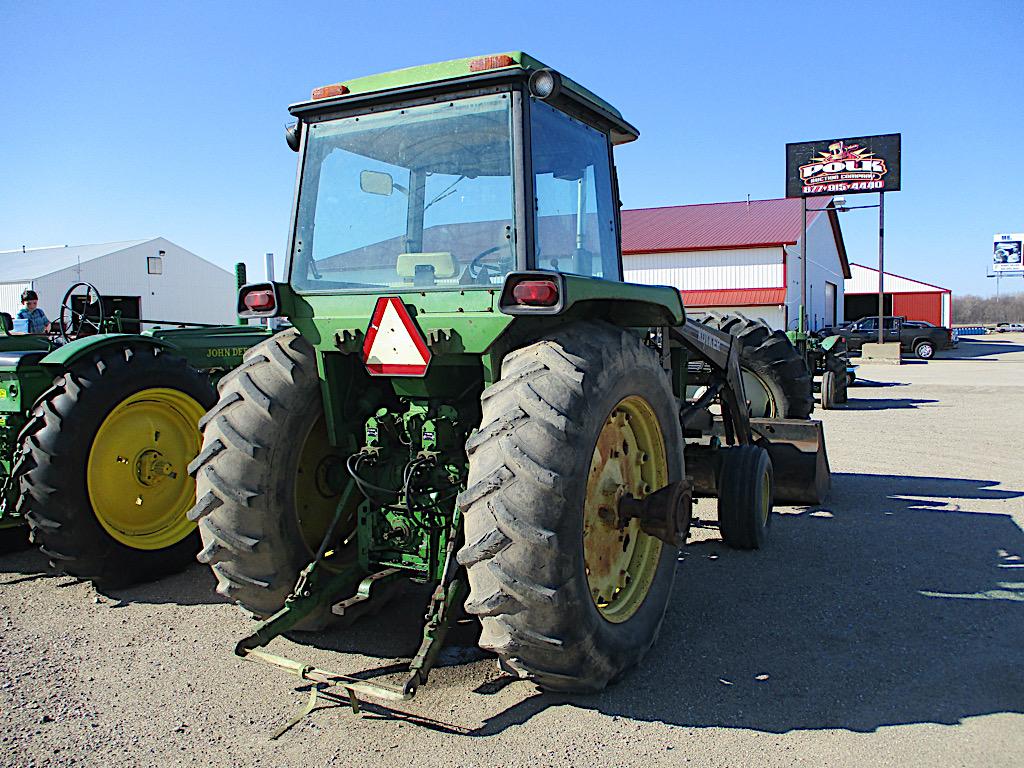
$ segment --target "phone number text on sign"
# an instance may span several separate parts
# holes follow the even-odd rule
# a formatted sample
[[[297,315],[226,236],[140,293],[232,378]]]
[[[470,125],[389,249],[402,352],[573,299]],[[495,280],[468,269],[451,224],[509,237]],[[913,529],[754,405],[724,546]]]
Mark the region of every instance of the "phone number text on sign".
[[[879,190],[885,189],[885,181],[874,181],[856,182],[848,183],[842,182],[823,185],[806,185],[802,188],[804,194],[816,194],[836,192],[856,192]]]

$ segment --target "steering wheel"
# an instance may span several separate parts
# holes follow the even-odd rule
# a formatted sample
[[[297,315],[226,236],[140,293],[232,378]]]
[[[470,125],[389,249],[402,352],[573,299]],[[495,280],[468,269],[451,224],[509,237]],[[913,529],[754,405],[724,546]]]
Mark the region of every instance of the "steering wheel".
[[[63,297],[60,310],[58,335],[65,342],[69,342],[80,336],[84,327],[92,327],[96,333],[101,333],[104,325],[105,315],[103,302],[101,294],[95,286],[87,282],[79,282],[72,285],[67,291]],[[98,314],[96,318],[89,317],[86,313],[80,312],[72,307],[72,296],[78,287],[86,287],[86,309],[91,304],[95,304],[98,310]]]
[[[483,259],[492,254],[501,250],[502,246],[494,246],[479,253],[472,259],[467,269],[469,276],[473,282],[478,282],[483,275],[485,270],[492,270],[496,273],[501,271],[498,267],[494,265],[483,263]]]

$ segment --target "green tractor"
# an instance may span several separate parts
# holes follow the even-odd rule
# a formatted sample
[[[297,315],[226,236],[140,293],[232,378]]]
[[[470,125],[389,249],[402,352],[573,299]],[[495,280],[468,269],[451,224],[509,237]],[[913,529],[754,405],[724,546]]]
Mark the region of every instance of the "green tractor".
[[[855,368],[850,362],[845,341],[840,335],[830,335],[826,332],[813,333],[798,330],[785,333],[793,346],[804,360],[809,374],[818,377],[818,403],[824,411],[847,402],[848,396],[848,388],[855,380]]]
[[[215,381],[242,361],[242,352],[270,335],[265,328],[241,326],[194,326],[105,315],[103,298],[93,285],[79,282],[67,291],[53,335],[14,335],[5,319],[0,328],[0,528],[29,526],[31,541],[40,547],[56,569],[106,588],[147,580],[184,567],[193,559],[199,537],[187,513],[194,503],[194,485],[186,469],[200,449],[199,419],[216,402]],[[124,321],[180,326],[131,334],[118,332]]]
[[[358,696],[407,700],[426,679],[451,621],[463,609],[482,623],[481,647],[496,654],[503,668],[553,691],[598,691],[639,662],[657,637],[692,518],[692,498],[715,495],[724,542],[748,550],[765,546],[775,501],[819,503],[830,488],[821,422],[751,416],[739,363],[739,342],[727,332],[688,320],[677,289],[623,283],[613,147],[636,139],[639,133],[607,102],[525,54],[514,52],[412,68],[318,88],[290,111],[299,120],[286,135],[300,162],[286,282],[247,285],[239,294],[244,316],[286,318],[294,326],[246,351],[243,363],[219,382],[220,401],[202,418],[203,448],[193,463],[202,550],[223,594],[262,621],[235,651],[316,682],[310,704],[324,687],[340,685],[356,708]],[[319,630],[380,606],[403,580],[433,585],[420,647],[401,686],[324,670],[262,650],[277,636],[293,630]]]

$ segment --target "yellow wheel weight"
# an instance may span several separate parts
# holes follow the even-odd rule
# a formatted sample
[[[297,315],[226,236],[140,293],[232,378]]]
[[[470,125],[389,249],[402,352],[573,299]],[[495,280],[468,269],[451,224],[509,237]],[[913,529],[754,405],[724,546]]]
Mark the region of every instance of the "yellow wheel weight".
[[[195,499],[195,485],[186,468],[200,450],[201,442],[198,423],[206,409],[191,397],[175,389],[151,388],[137,392],[118,404],[105,418],[96,433],[87,460],[86,477],[89,500],[96,518],[107,533],[120,543],[137,550],[162,550],[185,539],[196,527],[186,516]]]
[[[619,402],[608,417],[597,440],[589,471],[583,523],[584,559],[589,591],[601,615],[611,623],[621,623],[632,617],[644,602],[655,577],[662,551],[662,542],[640,530],[639,521],[634,519],[620,527],[618,520],[618,501],[627,493],[640,500],[668,484],[669,476],[664,438],[655,412],[643,397],[631,396]]]

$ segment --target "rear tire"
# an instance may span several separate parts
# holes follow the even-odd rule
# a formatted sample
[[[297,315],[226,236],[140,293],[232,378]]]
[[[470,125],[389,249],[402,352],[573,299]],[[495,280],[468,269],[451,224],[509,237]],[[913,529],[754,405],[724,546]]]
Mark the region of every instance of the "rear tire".
[[[597,548],[609,532],[594,523],[594,514],[614,515],[609,506],[594,507],[607,491],[605,469],[614,461],[625,470],[617,477],[637,480],[630,460],[662,472],[658,481],[642,476],[652,490],[683,478],[683,444],[676,404],[668,378],[656,356],[637,336],[605,323],[580,323],[567,326],[545,339],[510,353],[503,361],[501,379],[482,393],[482,426],[468,439],[469,478],[459,503],[465,517],[466,545],[459,551],[459,562],[466,566],[471,590],[465,609],[482,620],[481,647],[499,655],[500,663],[550,690],[584,692],[600,691],[640,661],[656,639],[671,591],[678,550],[628,527],[620,555],[616,540],[604,556]],[[629,559],[619,586],[595,587],[595,579],[618,568],[619,557]],[[609,442],[619,424],[630,440]]]
[[[813,411],[814,405],[813,379],[803,358],[784,332],[772,329],[763,321],[749,319],[739,313],[710,313],[702,322],[729,333],[741,341],[740,360],[741,367],[748,375],[756,378],[767,391],[769,403],[762,407],[752,402],[752,417],[808,419]],[[748,399],[755,401],[752,393],[748,393]]]
[[[78,578],[92,580],[99,588],[116,588],[182,570],[192,561],[199,537],[185,515],[195,499],[185,467],[199,449],[198,425],[192,438],[186,425],[214,403],[216,394],[206,375],[188,366],[185,360],[146,343],[130,342],[122,346],[102,348],[72,364],[37,401],[30,420],[19,437],[20,453],[13,473],[20,485],[19,511],[28,519],[32,541],[47,555],[53,567]],[[140,485],[138,478],[143,454],[159,455],[159,430],[177,426],[178,450],[167,452],[171,473],[158,481],[160,487]],[[147,431],[119,456],[120,447],[96,442],[112,418],[121,419],[121,436],[129,423]],[[145,532],[152,522],[123,503],[124,492],[140,503],[151,499],[159,516],[152,532]],[[109,453],[105,468],[118,455],[113,477],[95,478],[94,450]],[[168,401],[132,400],[147,393],[167,392]],[[141,416],[129,409],[140,405],[146,412]],[[149,430],[156,432],[156,442],[150,441]]]
[[[718,512],[720,532],[724,542],[729,547],[747,550],[764,548],[767,543],[772,517],[773,503],[773,470],[770,458],[766,450],[756,445],[743,445],[723,449],[722,462],[719,480]]]
[[[915,354],[919,359],[926,360],[931,360],[934,356],[934,347],[932,343],[927,341],[922,341],[917,344],[914,349]]]
[[[220,401],[202,418],[203,448],[189,469],[196,479],[197,501],[189,516],[199,524],[203,547],[196,559],[210,566],[217,579],[217,591],[259,619],[278,612],[295,586],[300,571],[311,562],[333,516],[343,488],[325,487],[320,479],[340,470],[344,474],[344,454],[327,444],[324,412],[314,348],[294,328],[281,332],[246,351],[242,365],[220,380]],[[305,618],[295,629],[316,631],[338,620],[327,606]],[[354,542],[329,561],[339,568],[351,565],[358,555]],[[344,616],[347,621],[381,603],[378,594]],[[356,523],[354,503],[348,530]]]

